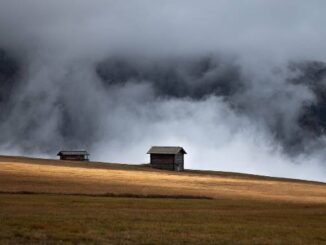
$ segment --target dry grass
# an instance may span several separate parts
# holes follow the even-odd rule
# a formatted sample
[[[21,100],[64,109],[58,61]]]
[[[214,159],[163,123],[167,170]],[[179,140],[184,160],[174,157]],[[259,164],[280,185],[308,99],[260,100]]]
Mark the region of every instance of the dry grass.
[[[0,244],[158,244],[281,244],[326,244],[326,205],[315,205],[240,200],[234,201],[229,199],[209,200],[151,199],[116,198],[76,196],[42,195],[13,195],[1,194],[0,199]]]
[[[277,179],[248,175],[230,174],[214,172],[200,172],[192,171],[180,173],[164,171],[154,170],[147,167],[112,164],[88,163],[64,162],[52,160],[46,160],[19,158],[9,158],[4,157],[0,159],[0,192],[21,192],[79,194],[131,194],[142,195],[197,196],[210,197],[218,199],[221,198],[263,200],[326,204],[326,184],[315,182],[296,181],[284,179]]]
[[[326,244],[326,183],[291,180],[230,173],[191,171],[179,173],[155,170],[145,166],[137,166],[96,163],[82,163],[11,157],[0,157],[0,193],[0,230],[0,244]],[[166,197],[199,197],[212,197],[215,200],[193,199],[179,199]],[[130,196],[143,197],[154,196],[157,198],[131,198]],[[36,194],[7,194],[23,192]],[[106,197],[111,195],[120,197]],[[93,195],[105,195],[103,197]]]

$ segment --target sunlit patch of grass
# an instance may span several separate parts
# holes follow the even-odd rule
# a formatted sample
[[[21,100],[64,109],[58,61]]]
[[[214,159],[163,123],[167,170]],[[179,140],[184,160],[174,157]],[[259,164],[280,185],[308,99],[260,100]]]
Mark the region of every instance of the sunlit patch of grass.
[[[308,203],[326,203],[326,184],[317,182],[301,181],[232,173],[201,171],[189,171],[177,173],[176,172],[155,170],[148,167],[127,165],[96,163],[68,162],[52,160],[21,158],[0,158],[0,192],[13,193],[43,193],[66,194],[74,194],[139,197],[178,197],[183,198],[190,197],[216,198],[263,200]]]

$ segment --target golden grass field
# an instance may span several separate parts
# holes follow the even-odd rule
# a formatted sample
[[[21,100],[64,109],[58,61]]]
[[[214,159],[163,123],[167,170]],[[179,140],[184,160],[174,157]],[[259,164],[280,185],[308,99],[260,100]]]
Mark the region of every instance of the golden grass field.
[[[187,171],[179,173],[152,169],[147,166],[137,166],[120,164],[86,163],[16,157],[0,157],[0,231],[0,243],[5,244],[138,244],[317,244],[326,244],[326,187],[325,183],[221,172],[205,171]]]

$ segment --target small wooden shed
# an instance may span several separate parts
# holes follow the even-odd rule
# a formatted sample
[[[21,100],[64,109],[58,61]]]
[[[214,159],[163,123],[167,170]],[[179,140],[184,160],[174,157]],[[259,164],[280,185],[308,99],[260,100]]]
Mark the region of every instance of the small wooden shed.
[[[60,157],[60,160],[64,160],[81,161],[89,161],[89,156],[90,154],[86,151],[61,151],[56,155]]]
[[[181,147],[177,146],[154,146],[150,148],[150,150],[146,153],[151,155],[150,156],[150,163],[151,167],[161,169],[176,171],[183,171],[184,169],[184,154],[187,154],[185,150]]]

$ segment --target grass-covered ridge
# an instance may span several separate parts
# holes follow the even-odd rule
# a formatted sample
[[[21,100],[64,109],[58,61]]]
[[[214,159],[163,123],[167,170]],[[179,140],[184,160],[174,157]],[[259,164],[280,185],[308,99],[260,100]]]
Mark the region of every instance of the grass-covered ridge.
[[[242,174],[208,171],[193,171],[177,172],[154,170],[147,166],[142,166],[119,164],[76,162],[52,160],[8,157],[0,157],[0,193],[40,193],[106,195],[118,195],[152,196],[156,195],[167,196],[190,196],[221,199],[221,198],[288,201],[306,203],[326,203],[326,183],[266,177]]]
[[[14,157],[0,157],[0,244],[326,244],[326,187],[325,183],[211,171],[187,171],[180,173],[157,170],[144,166],[98,163],[85,163]]]

